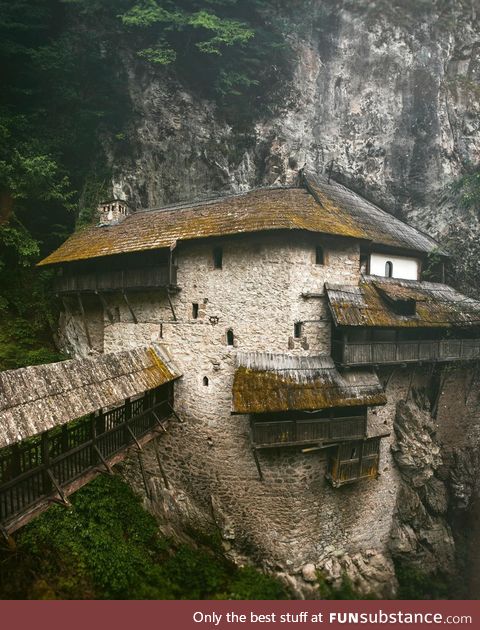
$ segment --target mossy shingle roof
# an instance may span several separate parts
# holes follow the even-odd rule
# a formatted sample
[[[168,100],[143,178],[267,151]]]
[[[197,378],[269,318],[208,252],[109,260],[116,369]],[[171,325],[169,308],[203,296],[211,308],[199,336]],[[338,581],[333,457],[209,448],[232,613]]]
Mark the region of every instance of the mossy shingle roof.
[[[381,405],[386,403],[386,397],[380,382],[375,373],[367,370],[350,370],[342,374],[337,370],[331,357],[327,356],[316,356],[306,357],[291,355],[280,355],[265,353],[246,352],[237,354],[237,364],[232,391],[232,412],[240,414],[252,414],[291,411],[309,411],[339,407]]]
[[[474,326],[480,326],[480,302],[464,295],[444,284],[373,276],[364,276],[358,286],[325,283],[329,306],[335,324],[339,326],[425,328],[441,328]],[[398,300],[415,302],[415,315],[401,315],[391,307]]]
[[[161,348],[156,346],[100,355],[93,357],[35,366],[0,372],[0,448],[25,439],[103,408],[123,403],[125,399],[145,392],[177,379],[180,375]]]
[[[273,230],[304,230],[316,233],[360,239],[371,243],[419,252],[423,254],[438,250],[438,244],[430,237],[397,219],[339,184],[321,177],[306,174],[304,178],[304,187],[292,188],[269,188],[254,190],[247,193],[205,201],[133,213],[120,223],[112,226],[93,226],[75,233],[55,251],[38,264],[45,265],[69,262],[131,252],[135,252],[172,247],[176,242],[194,239]]]

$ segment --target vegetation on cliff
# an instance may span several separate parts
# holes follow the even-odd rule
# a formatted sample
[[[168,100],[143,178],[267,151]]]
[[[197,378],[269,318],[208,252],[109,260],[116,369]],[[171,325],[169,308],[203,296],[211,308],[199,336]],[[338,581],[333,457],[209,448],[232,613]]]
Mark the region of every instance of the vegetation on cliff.
[[[284,599],[288,596],[280,583],[250,567],[238,569],[223,558],[220,548],[213,542],[197,546],[175,543],[159,535],[156,520],[142,508],[139,500],[125,483],[117,477],[101,476],[71,497],[73,506],[70,510],[60,506],[54,506],[18,533],[15,538],[15,546],[0,548],[1,575],[9,578],[0,580],[0,599],[223,599]]]

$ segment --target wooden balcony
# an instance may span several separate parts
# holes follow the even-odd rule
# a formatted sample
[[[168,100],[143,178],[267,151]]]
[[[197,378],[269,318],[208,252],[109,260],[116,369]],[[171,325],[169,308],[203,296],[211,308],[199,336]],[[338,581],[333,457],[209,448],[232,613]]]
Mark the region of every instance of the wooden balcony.
[[[366,434],[367,426],[366,416],[353,416],[343,418],[307,419],[276,421],[252,421],[251,427],[253,444],[257,448],[265,448],[304,445],[364,438]]]
[[[157,288],[177,286],[177,269],[173,266],[163,265],[148,268],[96,271],[58,276],[55,280],[54,289],[58,294],[104,292],[132,290],[149,290]]]
[[[445,362],[475,360],[480,360],[480,339],[449,339],[444,340],[381,342],[337,342],[336,353],[337,360],[340,364],[348,366],[355,366],[381,364],[393,364],[431,362]]]
[[[327,477],[335,488],[337,487],[364,479],[374,479],[378,476],[379,468],[380,444],[381,436],[368,439],[362,441],[345,443],[338,446],[331,456],[328,465]]]

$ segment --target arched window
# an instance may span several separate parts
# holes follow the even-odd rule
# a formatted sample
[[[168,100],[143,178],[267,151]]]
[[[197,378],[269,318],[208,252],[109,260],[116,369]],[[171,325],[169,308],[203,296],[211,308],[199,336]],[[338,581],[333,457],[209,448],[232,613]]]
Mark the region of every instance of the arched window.
[[[387,261],[385,264],[385,277],[391,278],[392,276],[393,278],[393,264],[391,261]]]
[[[204,376],[203,379],[203,386],[209,386],[209,380],[207,376]]]
[[[229,346],[233,346],[234,344],[234,334],[232,329],[229,329],[227,332],[226,336],[227,340],[227,345]]]

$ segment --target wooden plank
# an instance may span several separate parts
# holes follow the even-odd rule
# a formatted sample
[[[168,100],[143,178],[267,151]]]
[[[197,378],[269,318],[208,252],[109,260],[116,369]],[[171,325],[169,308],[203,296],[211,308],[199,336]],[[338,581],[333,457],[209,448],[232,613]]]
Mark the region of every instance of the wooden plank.
[[[90,349],[92,348],[92,344],[87,320],[81,295],[78,291],[77,293],[77,299],[81,314],[83,324],[87,340],[88,345]]]
[[[138,320],[128,299],[127,295],[125,291],[122,291],[122,295],[125,302],[128,308],[134,322],[136,325],[138,322]]]

